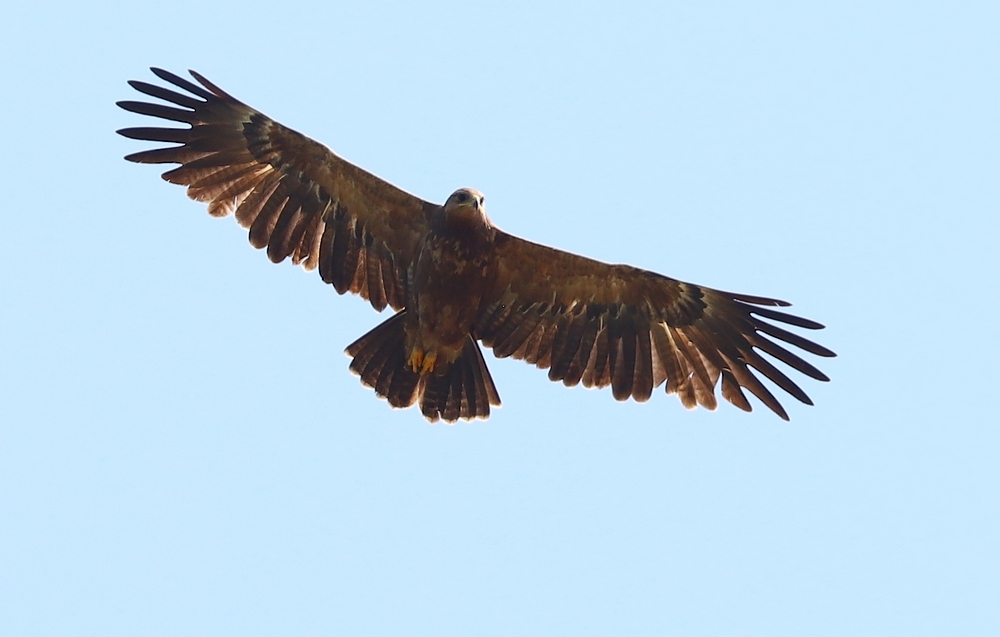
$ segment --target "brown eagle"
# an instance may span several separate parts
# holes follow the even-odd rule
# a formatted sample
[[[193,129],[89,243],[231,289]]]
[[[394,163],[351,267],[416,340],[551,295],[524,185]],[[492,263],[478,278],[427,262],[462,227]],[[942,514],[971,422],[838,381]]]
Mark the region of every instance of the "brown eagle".
[[[319,143],[272,120],[191,71],[199,85],[155,67],[152,73],[185,92],[130,80],[133,89],[172,105],[134,101],[117,102],[126,111],[187,124],[184,128],[136,127],[117,131],[127,138],[177,144],[127,155],[129,162],[181,165],[162,174],[167,181],[187,186],[187,196],[208,204],[208,213],[219,218],[234,213],[238,223],[249,230],[249,242],[277,263],[289,258],[307,270],[315,270],[340,293],[356,292],[380,311],[389,305],[397,313],[346,348],[351,370],[395,408],[418,404],[429,421],[485,418],[501,402],[477,342],[493,349],[497,357],[515,357],[549,370],[548,377],[569,386],[611,387],[614,399],[646,401],[661,383],[687,407],[716,408],[715,386],[721,380],[721,396],[743,410],[752,410],[741,388],[746,388],[784,420],[788,414],[751,368],[803,403],[812,404],[807,394],[760,353],[764,353],[817,380],[829,380],[819,369],[772,340],[769,336],[819,356],[835,356],[831,351],[764,319],[813,330],[823,325],[769,308],[790,304],[776,299],[724,292],[687,283],[627,265],[610,265],[527,241],[498,230],[487,217],[481,192],[459,188],[441,206],[422,200],[349,163]]]

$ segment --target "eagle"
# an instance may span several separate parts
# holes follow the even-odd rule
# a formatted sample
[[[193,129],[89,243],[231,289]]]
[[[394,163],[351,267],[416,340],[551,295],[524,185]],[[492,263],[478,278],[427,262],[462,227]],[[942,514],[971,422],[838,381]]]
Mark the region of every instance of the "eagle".
[[[608,264],[521,239],[501,230],[487,217],[483,193],[471,188],[457,189],[441,206],[416,197],[341,158],[325,146],[285,126],[229,95],[197,72],[189,71],[198,84],[156,67],[152,73],[173,88],[141,81],[128,82],[138,92],[164,102],[119,101],[124,110],[187,125],[182,127],[132,127],[116,131],[127,138],[173,145],[128,154],[127,161],[148,164],[180,164],[162,175],[166,181],[186,186],[188,197],[207,204],[210,216],[234,215],[255,248],[263,249],[274,264],[288,259],[307,270],[314,270],[339,293],[357,293],[379,311],[391,306],[395,314],[347,347],[351,371],[396,409],[418,405],[429,422],[485,419],[501,401],[478,343],[492,349],[496,357],[514,357],[548,370],[548,378],[568,386],[607,387],[616,400],[646,401],[660,384],[687,408],[717,408],[716,385],[724,399],[743,410],[752,411],[744,388],[785,421],[788,413],[758,376],[763,376],[802,403],[813,405],[807,394],[763,354],[821,382],[829,377],[777,341],[825,358],[835,353],[777,324],[815,330],[822,324],[771,308],[790,305],[778,299],[719,291],[627,265]]]

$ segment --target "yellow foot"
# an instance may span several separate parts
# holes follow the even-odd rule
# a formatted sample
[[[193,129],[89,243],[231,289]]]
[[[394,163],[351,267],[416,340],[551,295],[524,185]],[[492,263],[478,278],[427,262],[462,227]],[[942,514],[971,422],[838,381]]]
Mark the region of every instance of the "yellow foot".
[[[412,371],[420,373],[424,358],[424,352],[420,349],[415,347],[411,352],[408,362],[408,365]]]
[[[436,362],[437,354],[433,352],[427,353],[418,348],[414,348],[407,363],[411,370],[420,374],[425,374],[433,372]]]
[[[434,370],[437,357],[436,353],[430,352],[425,355],[422,366],[421,370],[421,374],[425,374],[433,372]]]

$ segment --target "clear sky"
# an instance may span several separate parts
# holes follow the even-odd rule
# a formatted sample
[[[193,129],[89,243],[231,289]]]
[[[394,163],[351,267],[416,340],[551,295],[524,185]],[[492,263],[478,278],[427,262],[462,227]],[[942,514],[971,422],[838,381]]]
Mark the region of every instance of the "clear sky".
[[[167,3],[14,3],[0,21],[4,135],[0,157],[4,257],[0,262],[0,628],[2,635],[1000,635],[1000,421],[991,403],[997,397],[1000,173],[1000,6],[995,2],[510,2],[467,3],[186,2]],[[793,421],[785,423],[763,408],[689,412],[660,391],[647,404],[616,403],[608,390],[567,389],[521,361],[487,359],[505,403],[487,423],[429,426],[416,410],[392,411],[348,372],[343,348],[382,319],[358,298],[340,297],[315,274],[269,263],[231,219],[214,220],[151,167],[128,164],[121,156],[147,147],[113,134],[143,121],[113,103],[138,97],[125,80],[151,80],[149,65],[200,71],[234,95],[416,195],[439,202],[461,185],[485,191],[491,218],[508,232],[605,260],[626,262],[703,285],[788,299],[796,312],[829,326],[816,337],[840,356],[817,361],[833,382],[801,381],[816,407],[785,401]]]

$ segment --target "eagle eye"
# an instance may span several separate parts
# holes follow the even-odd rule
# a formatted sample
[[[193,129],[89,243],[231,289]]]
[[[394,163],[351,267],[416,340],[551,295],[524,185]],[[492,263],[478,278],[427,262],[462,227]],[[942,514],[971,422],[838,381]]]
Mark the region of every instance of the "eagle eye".
[[[463,192],[458,195],[457,200],[460,203],[464,203],[469,200],[469,196],[467,193]]]

